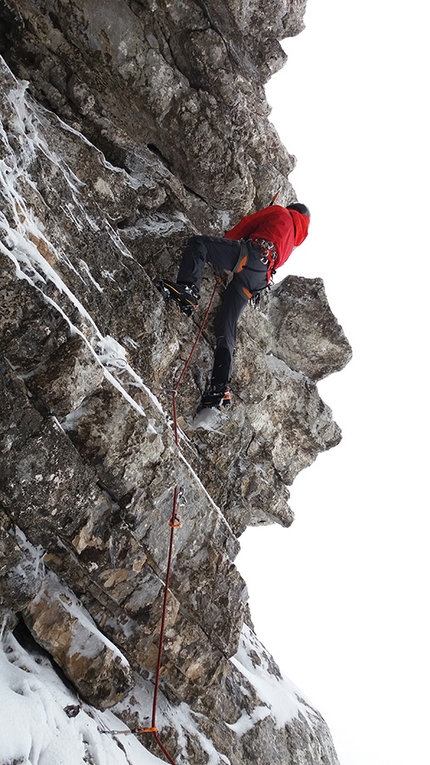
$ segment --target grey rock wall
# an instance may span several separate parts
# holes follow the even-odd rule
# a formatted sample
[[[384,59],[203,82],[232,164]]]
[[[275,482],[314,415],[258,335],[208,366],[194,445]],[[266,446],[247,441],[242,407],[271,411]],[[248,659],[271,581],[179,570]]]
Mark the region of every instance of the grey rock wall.
[[[171,420],[172,390],[191,348],[201,316],[190,321],[160,297],[153,283],[159,274],[174,273],[186,238],[197,230],[220,234],[250,208],[267,203],[278,187],[284,204],[295,197],[287,176],[294,165],[268,120],[263,83],[285,60],[278,40],[301,31],[305,3],[276,2],[269,17],[263,3],[214,2],[152,3],[110,0],[101,7],[91,3],[10,1],[0,9],[1,194],[0,229],[1,476],[0,595],[4,621],[12,630],[19,614],[87,701],[102,709],[111,705],[128,725],[143,727],[148,714],[157,652],[173,490],[180,487],[179,515],[182,523],[176,532],[163,657],[160,734],[179,764],[209,761],[212,748],[231,762],[338,763],[329,732],[319,714],[288,685],[253,633],[247,606],[246,586],[234,565],[240,535],[248,524],[292,523],[288,489],[298,473],[341,439],[340,429],[318,393],[317,380],[342,368],[351,356],[350,346],[327,302],[322,281],[291,277],[271,291],[270,300],[258,311],[248,310],[241,320],[232,386],[234,405],[210,431],[193,428],[192,418],[212,363],[212,314],[177,397],[181,439],[176,447]],[[276,702],[252,681],[255,672],[281,687],[292,714],[279,719]],[[203,284],[202,306],[212,293],[215,277],[209,272]]]
[[[286,176],[294,165],[267,122],[268,110],[262,85],[286,61],[278,39],[301,30],[304,3],[278,2],[271,7],[269,24],[263,3],[257,2],[245,7],[240,3],[196,2],[158,3],[112,0],[103,3],[103,14],[93,2],[71,3],[49,0],[45,2],[9,2],[3,14],[3,47],[5,56],[20,77],[30,80],[40,100],[97,143],[115,164],[145,174],[148,157],[162,155],[164,164],[193,192],[211,204],[236,210],[248,208],[254,199],[266,201],[273,187],[281,184],[290,189]]]

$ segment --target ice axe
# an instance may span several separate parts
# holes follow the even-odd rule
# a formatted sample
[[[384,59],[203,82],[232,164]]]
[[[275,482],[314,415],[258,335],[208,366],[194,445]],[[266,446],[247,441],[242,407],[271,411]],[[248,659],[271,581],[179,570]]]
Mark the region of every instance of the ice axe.
[[[269,206],[270,206],[274,205],[279,195],[281,190],[278,190],[273,197],[271,201]]]

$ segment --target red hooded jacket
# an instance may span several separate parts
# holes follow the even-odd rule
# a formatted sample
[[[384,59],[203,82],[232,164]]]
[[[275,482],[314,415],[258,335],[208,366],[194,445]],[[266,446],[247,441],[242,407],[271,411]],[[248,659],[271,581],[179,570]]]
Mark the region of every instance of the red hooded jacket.
[[[278,256],[275,263],[271,263],[272,268],[268,269],[268,280],[274,265],[278,268],[286,262],[294,248],[302,243],[307,236],[310,221],[309,217],[295,210],[291,210],[279,205],[271,205],[241,219],[238,224],[231,229],[225,234],[226,238],[238,240],[243,239],[265,239],[274,243]]]

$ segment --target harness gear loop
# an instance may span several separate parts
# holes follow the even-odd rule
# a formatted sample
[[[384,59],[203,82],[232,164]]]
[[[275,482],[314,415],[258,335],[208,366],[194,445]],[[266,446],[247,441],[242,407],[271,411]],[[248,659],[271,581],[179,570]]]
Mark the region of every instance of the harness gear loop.
[[[262,254],[261,261],[267,264],[269,277],[267,287],[271,286],[273,283],[273,278],[276,272],[275,267],[276,260],[278,259],[278,253],[275,245],[272,241],[260,238],[256,238],[251,241],[259,246]]]
[[[266,257],[268,262],[274,262],[278,259],[278,255],[275,244],[271,241],[266,239],[260,238],[256,238],[251,241],[256,244],[260,247],[261,252],[264,257]]]

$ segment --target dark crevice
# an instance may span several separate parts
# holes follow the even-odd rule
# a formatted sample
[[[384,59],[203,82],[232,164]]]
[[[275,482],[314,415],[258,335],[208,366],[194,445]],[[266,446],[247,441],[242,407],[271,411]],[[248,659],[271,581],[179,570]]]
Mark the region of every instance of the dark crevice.
[[[206,198],[199,194],[193,189],[183,184],[184,189],[190,194],[204,202],[207,206],[208,205],[210,204]]]
[[[52,23],[53,27],[61,32],[63,32],[63,30],[57,15],[53,12],[49,11],[48,15]]]
[[[163,155],[161,151],[155,144],[150,143],[146,145],[148,146],[147,147],[151,152],[155,154],[167,169],[172,172],[171,168],[171,164],[169,160]]]
[[[17,614],[18,619],[18,623],[12,633],[20,646],[34,658],[36,662],[40,664],[44,660],[48,662],[61,681],[76,698],[79,699],[77,691],[73,684],[64,673],[59,665],[54,660],[47,650],[40,645],[33,636],[30,630],[27,626],[21,614]]]
[[[10,47],[17,32],[17,31],[22,32],[25,26],[22,18],[18,10],[11,7],[5,2],[2,2],[0,8],[0,53],[3,55]]]

